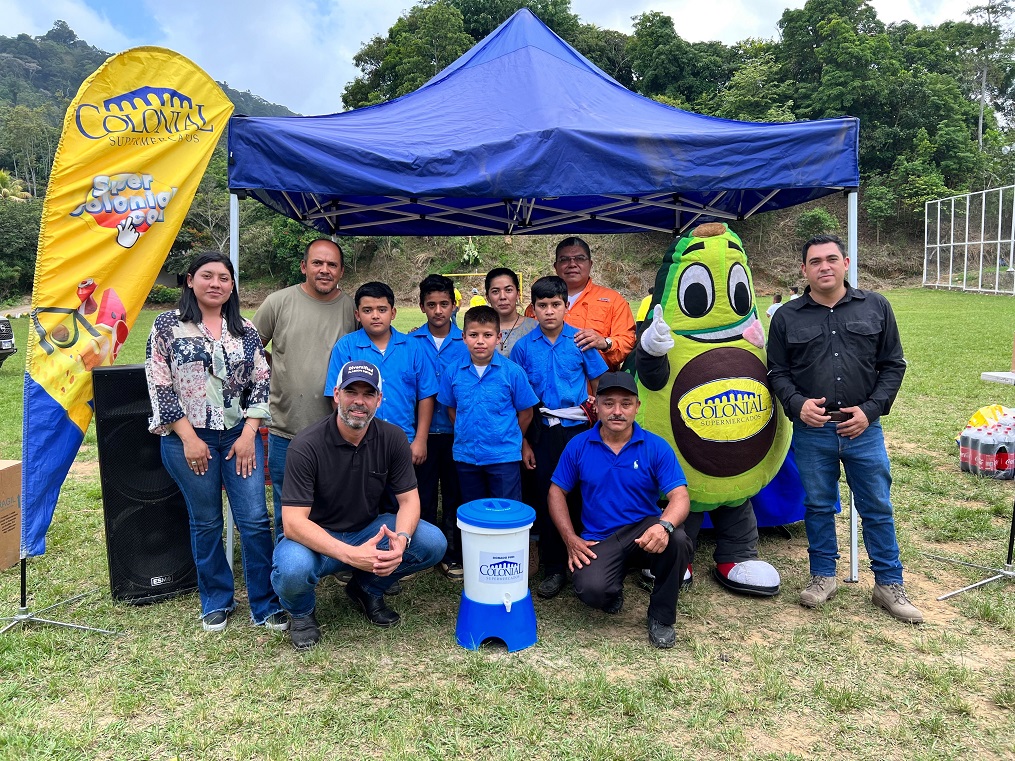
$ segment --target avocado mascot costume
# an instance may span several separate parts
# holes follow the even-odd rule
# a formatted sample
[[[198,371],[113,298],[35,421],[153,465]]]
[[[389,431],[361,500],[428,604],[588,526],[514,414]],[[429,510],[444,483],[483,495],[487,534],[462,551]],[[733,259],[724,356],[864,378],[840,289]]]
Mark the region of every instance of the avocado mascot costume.
[[[768,386],[764,331],[758,318],[751,274],[741,239],[723,223],[704,223],[677,241],[664,258],[654,286],[654,308],[643,327],[636,349],[635,367],[642,403],[638,420],[643,427],[662,436],[673,446],[686,476],[692,508],[684,529],[696,544],[706,511],[717,533],[714,578],[728,590],[767,597],[779,593],[780,577],[774,566],[757,559],[758,523],[750,500],[779,473],[790,445],[792,427]]]

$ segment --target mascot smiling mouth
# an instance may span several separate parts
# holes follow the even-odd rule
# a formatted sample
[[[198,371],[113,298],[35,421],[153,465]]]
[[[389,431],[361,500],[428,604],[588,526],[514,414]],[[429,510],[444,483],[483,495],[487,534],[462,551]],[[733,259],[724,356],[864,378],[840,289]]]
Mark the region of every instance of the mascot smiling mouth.
[[[764,330],[755,309],[744,318],[730,326],[710,330],[692,331],[683,331],[673,330],[674,335],[703,343],[726,343],[743,339],[758,348],[765,348],[765,337]]]

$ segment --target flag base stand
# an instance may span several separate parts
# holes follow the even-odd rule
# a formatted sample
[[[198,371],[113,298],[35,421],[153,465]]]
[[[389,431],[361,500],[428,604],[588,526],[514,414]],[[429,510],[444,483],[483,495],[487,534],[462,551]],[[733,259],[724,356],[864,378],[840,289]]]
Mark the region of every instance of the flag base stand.
[[[55,608],[82,599],[87,593],[80,594],[68,599],[53,604],[34,612],[30,611],[27,605],[27,559],[22,557],[20,566],[21,572],[21,603],[17,614],[9,617],[0,617],[0,622],[9,622],[0,629],[0,635],[20,625],[26,625],[33,622],[110,635],[115,634],[116,632],[108,630],[44,618],[39,615]]]
[[[923,553],[927,557],[941,561],[992,572],[995,575],[941,596],[936,599],[941,601],[970,590],[978,588],[993,582],[1005,579],[1015,580],[1015,535],[1015,502],[1013,502],[1012,517],[1006,561],[1002,568],[996,568],[974,564],[939,556]]]

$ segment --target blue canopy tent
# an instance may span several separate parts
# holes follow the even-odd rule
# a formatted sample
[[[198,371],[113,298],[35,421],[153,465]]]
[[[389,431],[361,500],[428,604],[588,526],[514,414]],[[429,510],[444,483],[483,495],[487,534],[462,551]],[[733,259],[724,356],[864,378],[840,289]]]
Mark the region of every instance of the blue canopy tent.
[[[792,123],[747,123],[702,116],[667,106],[629,91],[564,42],[524,8],[421,88],[393,101],[338,114],[307,117],[231,117],[229,128],[229,183],[232,194],[232,252],[238,265],[237,196],[251,196],[274,210],[332,235],[492,235],[659,232],[677,235],[703,220],[735,221],[839,192],[849,193],[850,281],[855,283],[859,121],[851,117]],[[856,524],[853,520],[853,579],[856,575]]]
[[[229,129],[229,185],[234,193],[250,195],[278,212],[307,223],[328,234],[458,235],[662,232],[677,234],[703,219],[736,220],[858,187],[858,120],[853,117],[794,123],[745,123],[703,116],[667,106],[627,90],[559,38],[527,9],[521,9],[476,46],[418,90],[393,101],[334,115],[306,117],[231,117]]]

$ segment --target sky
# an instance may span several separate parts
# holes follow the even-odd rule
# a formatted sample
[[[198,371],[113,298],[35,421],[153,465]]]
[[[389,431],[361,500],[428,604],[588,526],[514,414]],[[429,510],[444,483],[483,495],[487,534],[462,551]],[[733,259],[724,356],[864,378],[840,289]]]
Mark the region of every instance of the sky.
[[[414,5],[414,0],[178,0],[167,2],[147,0],[0,0],[0,36],[44,35],[58,18],[66,21],[82,40],[111,53],[142,45],[165,46],[189,57],[217,80],[307,115],[342,111],[341,95],[345,85],[359,73],[351,61],[363,42],[379,34],[384,35],[397,18]],[[777,38],[777,23],[784,9],[803,7],[804,0],[571,0],[571,8],[583,22],[630,33],[632,16],[655,10],[673,17],[678,34],[688,41],[719,40],[729,45],[749,37],[768,39]],[[908,20],[920,25],[936,25],[946,20],[961,20],[975,0],[872,0],[880,19],[886,23]]]

